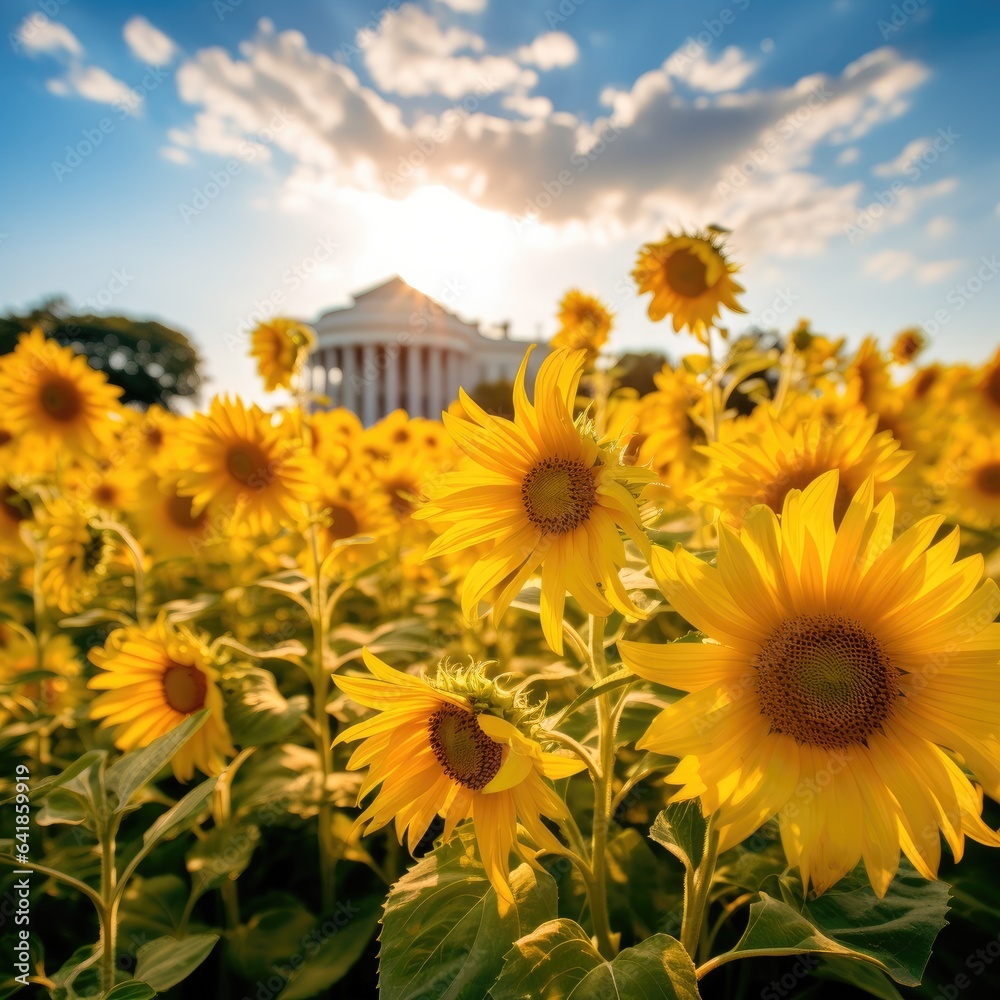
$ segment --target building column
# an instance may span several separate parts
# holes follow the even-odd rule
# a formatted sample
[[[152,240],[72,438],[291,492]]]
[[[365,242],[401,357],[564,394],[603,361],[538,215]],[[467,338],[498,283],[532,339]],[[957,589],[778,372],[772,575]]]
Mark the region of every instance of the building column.
[[[445,378],[445,408],[458,398],[458,392],[461,382],[462,357],[456,350],[449,350],[446,357]]]
[[[443,360],[442,351],[436,346],[429,347],[428,396],[429,396],[427,417],[433,420],[440,420],[443,407],[442,399],[443,395]]]
[[[401,349],[397,344],[393,343],[386,346],[384,350],[385,370],[384,376],[385,398],[385,409],[387,415],[399,407],[399,364]]]
[[[407,406],[408,412],[411,417],[423,416],[421,404],[422,372],[421,356],[422,348],[412,343],[407,347],[407,365],[406,382]]]
[[[362,351],[362,365],[361,376],[363,382],[361,408],[361,418],[364,426],[369,427],[375,423],[379,416],[377,409],[377,388],[378,382],[375,344],[364,344]]]
[[[341,405],[346,408],[356,413],[358,408],[355,381],[357,376],[356,365],[356,349],[354,345],[349,344],[342,347],[343,363],[341,367],[343,375],[341,386]]]
[[[470,352],[463,360],[461,375],[461,386],[470,394],[474,391],[480,381],[478,374],[478,368],[476,359],[474,353]]]

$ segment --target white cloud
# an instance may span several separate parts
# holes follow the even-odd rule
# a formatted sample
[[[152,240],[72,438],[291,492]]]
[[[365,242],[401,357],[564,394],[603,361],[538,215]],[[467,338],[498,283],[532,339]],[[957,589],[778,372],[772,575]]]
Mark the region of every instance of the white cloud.
[[[886,249],[867,258],[864,264],[865,273],[883,283],[891,283],[909,274],[915,277],[919,284],[930,284],[943,280],[962,266],[963,261],[958,259],[924,262],[919,261],[913,253],[904,250]]]
[[[917,138],[908,143],[895,159],[872,166],[872,173],[878,176],[890,177],[904,174],[909,166],[932,147],[932,140],[925,138]]]
[[[572,65],[579,57],[579,50],[573,38],[564,32],[553,31],[539,36],[529,45],[521,47],[517,52],[518,59],[522,62],[538,66],[543,71]]]
[[[485,42],[482,37],[457,27],[442,28],[432,16],[413,4],[405,4],[395,11],[388,11],[382,16],[379,33],[358,38],[359,47],[363,42],[365,65],[379,89],[406,97],[439,94],[454,100],[472,93],[490,94],[514,88],[529,89],[538,81],[535,72],[522,67],[511,57],[484,54]]]
[[[541,96],[530,96],[522,94],[511,94],[503,98],[501,105],[527,118],[546,118],[552,113],[553,107],[552,103],[548,98]]]
[[[897,280],[915,269],[917,265],[917,261],[914,255],[908,251],[887,249],[879,252],[867,258],[864,264],[864,271],[868,275],[883,283],[889,283]]]
[[[662,68],[665,73],[685,83],[693,89],[709,93],[738,90],[756,68],[757,64],[746,58],[737,46],[728,46],[713,63],[706,49],[700,49],[693,59],[683,48],[678,50],[666,60]]]
[[[142,103],[142,97],[122,81],[116,78],[101,67],[73,65],[67,72],[64,77],[48,81],[47,88],[52,93],[63,96],[74,94],[94,102],[120,106],[133,111]]]
[[[858,147],[854,146],[850,146],[842,150],[836,158],[836,162],[840,165],[848,165],[857,162],[860,157],[860,151]]]
[[[139,60],[155,66],[165,65],[172,61],[177,51],[177,46],[172,40],[143,17],[136,14],[124,25],[123,36],[133,55]]]
[[[168,146],[161,148],[160,153],[163,158],[180,165],[186,165],[191,162],[191,158],[189,154],[183,150],[176,147]]]
[[[951,217],[946,215],[936,215],[928,223],[926,229],[926,234],[932,238],[942,238],[951,234],[956,228],[955,220]]]
[[[456,11],[466,13],[475,13],[482,12],[487,7],[487,0],[438,0],[442,3]]]
[[[962,259],[951,259],[924,263],[917,268],[917,277],[919,282],[923,284],[930,284],[943,280],[952,274],[962,266],[964,262]]]
[[[712,220],[739,232],[741,249],[784,255],[818,252],[858,219],[863,188],[859,182],[832,186],[812,170],[819,148],[862,136],[902,113],[927,70],[887,48],[868,55],[837,75],[815,74],[786,87],[696,95],[678,92],[663,68],[642,74],[628,90],[607,89],[601,96],[612,112],[593,121],[581,120],[514,85],[499,101],[506,114],[458,106],[434,114],[426,109],[407,111],[363,84],[348,67],[312,50],[298,31],[277,32],[264,21],[256,37],[243,43],[238,58],[219,48],[203,50],[182,64],[177,74],[180,97],[197,108],[189,125],[177,131],[191,147],[226,155],[283,108],[290,119],[272,141],[292,159],[286,190],[296,192],[290,203],[301,208],[327,188],[350,188],[400,200],[428,185],[441,185],[488,210],[510,213],[525,227],[602,226],[615,236],[683,223],[697,226]],[[421,44],[445,51],[444,61],[454,58],[456,44],[475,50],[477,35],[439,31]],[[939,189],[928,185],[903,193],[893,211],[904,217]]]
[[[80,56],[83,52],[83,47],[75,36],[65,25],[50,19],[39,13],[25,18],[17,30],[16,37],[23,47],[32,52],[43,52],[54,54],[65,52],[71,55]]]

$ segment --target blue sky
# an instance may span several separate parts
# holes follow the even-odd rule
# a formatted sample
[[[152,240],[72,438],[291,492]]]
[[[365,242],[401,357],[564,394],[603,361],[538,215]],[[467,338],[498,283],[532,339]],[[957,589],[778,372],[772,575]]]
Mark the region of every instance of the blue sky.
[[[573,285],[602,296],[618,313],[613,347],[677,351],[687,346],[661,325],[650,324],[628,278],[639,245],[679,226],[727,225],[747,290],[748,317],[730,317],[734,330],[753,321],[786,329],[808,315],[818,329],[858,340],[869,331],[887,339],[905,325],[924,324],[937,358],[980,360],[1000,342],[996,319],[1000,288],[1000,134],[994,97],[1000,13],[990,2],[835,0],[812,4],[742,0],[692,2],[581,0],[421,0],[411,3],[203,0],[167,3],[19,0],[4,5],[0,121],[6,151],[0,213],[0,309],[20,309],[60,291],[77,307],[155,317],[192,335],[204,355],[212,390],[261,395],[245,351],[247,329],[262,315],[280,313],[309,319],[395,272],[465,316],[491,325],[510,319],[515,336],[551,335],[558,298]]]

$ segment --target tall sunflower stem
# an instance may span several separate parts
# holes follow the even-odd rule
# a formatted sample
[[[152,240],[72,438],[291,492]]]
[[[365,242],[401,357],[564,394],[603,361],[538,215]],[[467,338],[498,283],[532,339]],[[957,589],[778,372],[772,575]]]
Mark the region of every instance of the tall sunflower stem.
[[[313,661],[311,675],[314,696],[313,713],[316,724],[316,747],[320,763],[322,784],[320,793],[317,821],[322,908],[324,913],[331,912],[335,902],[334,880],[336,859],[333,841],[332,811],[329,799],[329,778],[333,771],[332,740],[329,714],[327,710],[331,683],[331,677],[324,664],[325,637],[325,621],[327,613],[332,611],[326,596],[326,584],[321,571],[317,526],[314,520],[310,527],[310,540],[314,569],[312,593],[311,620],[313,636]]]
[[[98,910],[100,925],[100,967],[102,992],[107,993],[115,986],[116,966],[118,907],[120,897],[117,891],[116,840],[118,824],[117,818],[112,818],[102,825],[100,837],[101,855],[101,905]]]
[[[594,806],[591,841],[591,878],[589,888],[591,917],[599,951],[610,960],[616,954],[618,936],[612,932],[608,910],[607,887],[607,847],[611,818],[615,756],[614,737],[614,716],[610,693],[604,693],[597,698],[599,771],[594,777]],[[608,674],[604,647],[605,617],[590,615],[589,653],[596,681],[602,680]]]
[[[681,943],[694,961],[697,959],[698,951],[706,919],[711,889],[718,860],[718,833],[710,817],[707,823],[703,852],[701,863],[693,870],[689,870],[685,876],[683,918],[681,934]]]

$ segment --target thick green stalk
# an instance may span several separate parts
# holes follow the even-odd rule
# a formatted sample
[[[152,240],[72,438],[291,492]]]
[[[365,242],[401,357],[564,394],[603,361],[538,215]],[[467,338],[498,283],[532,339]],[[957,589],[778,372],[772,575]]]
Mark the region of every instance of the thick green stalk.
[[[119,898],[117,892],[116,841],[118,818],[111,818],[103,826],[101,833],[101,905],[99,909],[101,956],[100,963],[102,990],[105,994],[114,987],[116,975],[117,927]]]
[[[698,949],[704,926],[710,894],[718,859],[718,835],[710,818],[707,823],[703,854],[701,862],[697,868],[686,875],[684,890],[684,905],[681,942],[693,960],[697,959]]]
[[[594,779],[594,806],[591,845],[591,878],[589,889],[591,916],[599,949],[606,958],[613,958],[616,951],[616,938],[611,929],[607,902],[607,844],[610,825],[615,758],[613,709],[610,692],[599,696],[597,700],[599,770]],[[605,618],[591,615],[589,652],[596,682],[606,677],[607,669],[604,648]]]

